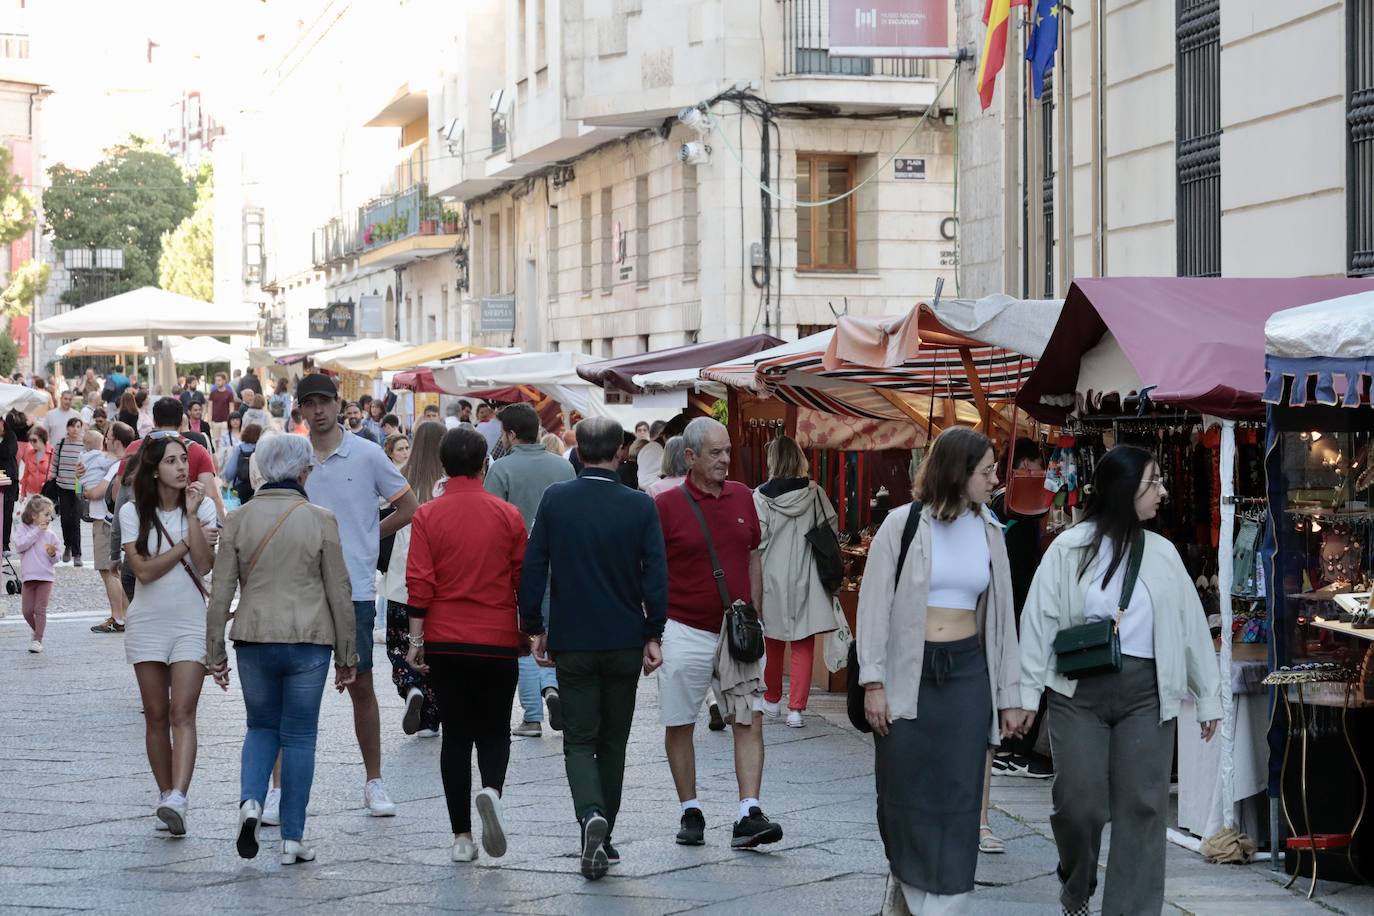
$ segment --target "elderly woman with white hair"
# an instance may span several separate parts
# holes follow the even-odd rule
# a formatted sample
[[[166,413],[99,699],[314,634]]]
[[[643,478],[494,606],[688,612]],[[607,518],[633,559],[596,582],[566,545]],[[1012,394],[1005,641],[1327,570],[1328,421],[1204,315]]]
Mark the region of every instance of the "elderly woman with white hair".
[[[224,630],[236,588],[240,597],[228,636],[234,642],[249,726],[241,754],[240,823],[236,847],[243,858],[255,858],[270,774],[280,751],[282,770],[280,817],[283,865],[314,860],[314,850],[303,845],[304,821],[312,783],[321,698],[332,651],[336,689],[343,691],[355,678],[358,657],[355,615],[348,572],[334,514],[307,501],[304,483],[311,469],[311,445],[304,437],[281,435],[263,438],[253,458],[265,481],[251,502],[228,516],[220,540],[208,610],[207,663],[217,685],[226,690],[230,679]]]

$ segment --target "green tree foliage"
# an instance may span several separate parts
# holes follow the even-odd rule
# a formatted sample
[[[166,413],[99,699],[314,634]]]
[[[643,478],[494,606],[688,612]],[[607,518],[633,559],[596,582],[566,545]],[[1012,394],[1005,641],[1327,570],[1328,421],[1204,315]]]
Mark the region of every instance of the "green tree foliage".
[[[8,378],[17,365],[19,353],[18,346],[8,331],[0,332],[0,377]]]
[[[12,272],[4,289],[0,291],[0,316],[11,317],[30,313],[33,303],[46,290],[51,270],[51,265],[30,260]]]
[[[103,159],[88,172],[58,164],[48,170],[49,186],[42,198],[47,226],[59,251],[75,248],[119,248],[124,251],[125,267],[110,294],[156,284],[163,238],[194,213],[197,184],[194,177],[186,175],[175,158],[150,148],[146,140],[131,136],[129,143],[108,149]]]
[[[175,230],[163,236],[159,265],[159,285],[164,289],[208,302],[214,300],[214,238],[212,209],[213,201],[213,175],[208,163],[201,168],[197,178],[197,199],[193,214],[178,225]]]
[[[24,188],[23,179],[12,171],[12,158],[9,149],[0,146],[0,245],[9,245],[34,229],[36,215],[36,206],[33,196]],[[0,314],[6,315],[23,314],[29,311],[33,301],[45,289],[50,268],[31,260],[19,266],[8,278],[0,276]]]

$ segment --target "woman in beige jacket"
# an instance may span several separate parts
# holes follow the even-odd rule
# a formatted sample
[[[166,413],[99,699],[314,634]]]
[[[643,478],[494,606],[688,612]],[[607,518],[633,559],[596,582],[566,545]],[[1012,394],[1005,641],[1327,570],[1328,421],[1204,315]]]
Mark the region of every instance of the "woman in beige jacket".
[[[889,514],[872,541],[859,597],[857,641],[866,717],[874,732],[879,829],[892,870],[889,891],[889,911],[922,914],[950,913],[962,910],[973,887],[978,853],[980,812],[988,747],[1026,727],[1019,691],[1020,669],[1009,568],[1002,527],[985,506],[998,483],[992,442],[977,431],[956,426],[939,435],[918,474],[915,507],[902,507]],[[922,513],[906,557],[899,565],[902,535],[911,511]]]
[[[227,690],[229,676],[224,629],[236,588],[241,593],[229,636],[234,642],[249,726],[242,752],[238,852],[244,858],[255,858],[269,778],[280,751],[282,769],[280,814],[283,865],[314,860],[314,850],[301,844],[313,773],[320,704],[331,651],[335,666],[335,688],[342,691],[354,680],[358,658],[356,624],[349,581],[336,520],[331,512],[307,502],[303,484],[310,471],[311,448],[307,438],[281,435],[264,439],[253,456],[266,481],[250,503],[228,516],[219,544],[208,611],[207,660],[216,684]]]
[[[796,729],[803,726],[802,712],[807,708],[816,635],[835,629],[834,600],[822,585],[807,534],[812,528],[825,524],[837,531],[837,517],[824,491],[810,480],[806,455],[792,437],[779,436],[767,448],[768,480],[754,492],[754,504],[760,522],[763,577],[763,619],[766,643],[764,714],[776,719],[781,712],[783,658],[790,644],[791,658],[787,725]]]

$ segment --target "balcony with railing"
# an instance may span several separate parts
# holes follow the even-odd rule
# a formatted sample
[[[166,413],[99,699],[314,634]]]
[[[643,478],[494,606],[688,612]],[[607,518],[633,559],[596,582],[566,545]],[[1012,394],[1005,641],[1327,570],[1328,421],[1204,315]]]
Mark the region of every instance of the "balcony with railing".
[[[355,256],[361,251],[361,239],[359,229],[360,211],[354,210],[335,217],[325,224],[315,230],[312,244],[313,262],[317,269],[335,265]]]
[[[359,210],[358,239],[361,266],[372,267],[397,266],[441,253],[455,247],[458,234],[458,212],[445,210],[439,198],[429,196],[425,185],[417,185],[406,191],[374,200]]]

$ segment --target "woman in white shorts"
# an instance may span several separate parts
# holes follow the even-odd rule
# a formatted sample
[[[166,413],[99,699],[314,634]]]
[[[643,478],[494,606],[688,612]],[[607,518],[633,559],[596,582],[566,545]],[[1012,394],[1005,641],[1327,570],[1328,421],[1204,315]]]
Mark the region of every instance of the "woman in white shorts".
[[[196,708],[206,672],[206,602],[201,577],[214,565],[211,529],[216,523],[215,507],[199,482],[190,482],[186,444],[177,432],[153,431],[136,454],[132,478],[132,500],[119,509],[125,559],[139,583],[127,613],[125,639],[127,661],[134,665],[145,715],[147,754],[160,794],[156,815],[174,836],[184,835],[188,792],[196,755]]]

